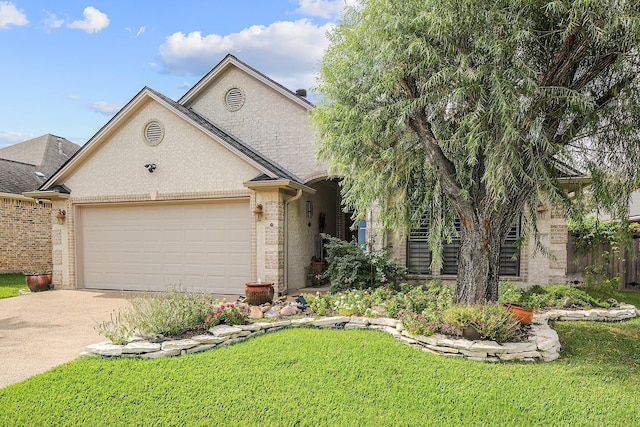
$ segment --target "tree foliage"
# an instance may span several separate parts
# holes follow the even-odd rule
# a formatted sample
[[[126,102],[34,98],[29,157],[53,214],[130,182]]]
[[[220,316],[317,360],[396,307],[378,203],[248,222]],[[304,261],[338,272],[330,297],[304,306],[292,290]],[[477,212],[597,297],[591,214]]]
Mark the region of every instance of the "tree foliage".
[[[372,203],[378,203],[384,225],[391,230],[402,224],[407,228],[427,219],[435,264],[441,262],[441,243],[455,233],[453,222],[457,216],[462,221],[457,300],[471,302],[483,299],[497,299],[499,248],[509,228],[527,208],[523,225],[537,236],[534,209],[542,197],[564,205],[574,215],[580,206],[567,197],[559,165],[588,172],[592,179],[591,194],[602,203],[609,203],[620,216],[625,214],[623,198],[638,184],[640,157],[638,146],[639,88],[637,79],[640,38],[640,3],[636,0],[602,1],[495,0],[491,1],[426,0],[366,0],[346,12],[341,22],[329,33],[330,45],[322,62],[318,90],[324,97],[312,116],[321,136],[319,150],[335,174],[342,175],[344,200],[361,216]]]

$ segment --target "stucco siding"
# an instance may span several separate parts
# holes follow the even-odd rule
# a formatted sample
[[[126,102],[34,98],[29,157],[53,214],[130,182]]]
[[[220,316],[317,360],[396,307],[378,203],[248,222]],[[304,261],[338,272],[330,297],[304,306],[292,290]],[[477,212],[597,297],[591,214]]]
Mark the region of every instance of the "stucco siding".
[[[223,128],[228,132],[256,149],[268,158],[279,164],[302,179],[327,168],[316,165],[315,134],[309,122],[308,110],[298,105],[256,79],[235,68],[231,68],[218,77],[200,96],[187,105],[197,112]],[[244,106],[233,113],[226,108],[224,102],[227,91],[233,87],[241,89],[245,96]]]
[[[246,190],[242,183],[258,175],[260,171],[197,129],[154,101],[147,101],[145,105],[82,163],[64,182],[71,190],[74,198],[165,193],[205,192]],[[163,124],[165,132],[163,141],[158,146],[151,146],[145,143],[143,132],[145,125],[151,120],[156,120]],[[150,163],[156,163],[156,170],[150,174],[144,166]]]

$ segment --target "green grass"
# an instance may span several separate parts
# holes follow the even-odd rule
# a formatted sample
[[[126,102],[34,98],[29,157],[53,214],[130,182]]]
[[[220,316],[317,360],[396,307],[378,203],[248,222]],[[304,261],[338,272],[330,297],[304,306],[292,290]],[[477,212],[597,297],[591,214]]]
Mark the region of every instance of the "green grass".
[[[564,426],[624,426],[639,425],[640,368],[639,319],[613,324],[577,322],[556,322],[563,346],[563,359],[552,363],[525,363],[491,364],[432,355],[401,344],[388,335],[374,331],[350,331],[291,329],[258,337],[238,345],[176,358],[149,361],[126,359],[83,358],[1,390],[0,426],[74,426],[79,425],[106,426],[225,425],[330,426],[446,425],[501,426],[543,425]]]
[[[19,295],[19,290],[23,289],[27,290],[25,278],[24,274],[18,273],[13,274],[0,274],[0,299],[5,298],[17,296]]]

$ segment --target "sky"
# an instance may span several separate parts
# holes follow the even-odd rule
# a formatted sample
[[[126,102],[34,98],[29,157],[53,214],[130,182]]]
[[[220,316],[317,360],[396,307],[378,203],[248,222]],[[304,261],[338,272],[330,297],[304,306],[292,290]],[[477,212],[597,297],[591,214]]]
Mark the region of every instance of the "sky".
[[[229,53],[292,90],[314,87],[319,63],[328,44],[326,33],[339,19],[345,5],[352,4],[355,0],[110,0],[11,0],[0,0],[0,148],[49,133],[66,138],[80,145],[85,143],[146,85],[176,100]]]

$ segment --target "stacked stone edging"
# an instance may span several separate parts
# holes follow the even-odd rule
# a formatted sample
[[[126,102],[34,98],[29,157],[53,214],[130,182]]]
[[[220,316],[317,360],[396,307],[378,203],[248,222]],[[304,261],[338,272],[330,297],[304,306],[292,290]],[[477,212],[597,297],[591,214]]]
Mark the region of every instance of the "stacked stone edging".
[[[155,338],[134,337],[125,345],[117,345],[108,341],[87,346],[81,355],[94,355],[151,359],[189,354],[238,343],[255,336],[289,327],[305,327],[378,330],[388,333],[401,342],[428,352],[453,357],[463,357],[468,359],[488,362],[509,361],[537,361],[550,362],[559,358],[561,347],[557,333],[548,325],[547,320],[589,320],[614,321],[632,318],[640,314],[634,306],[621,304],[620,309],[568,310],[552,310],[535,315],[527,342],[506,343],[500,344],[494,341],[483,340],[473,341],[437,334],[430,336],[415,336],[408,333],[404,328],[400,320],[389,318],[373,318],[353,316],[341,316],[314,318],[309,317],[290,320],[279,320],[272,322],[259,322],[236,326],[220,325],[210,328],[208,333],[181,340],[168,340],[161,342],[151,342]]]
[[[637,315],[640,316],[640,311],[635,306],[627,304],[620,304],[618,308],[609,309],[601,308],[586,310],[577,310],[555,309],[549,310],[542,313],[538,316],[546,320],[577,321],[583,320],[590,321],[618,321],[633,318]]]

